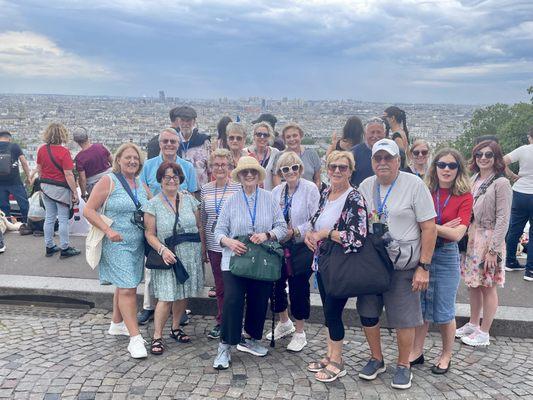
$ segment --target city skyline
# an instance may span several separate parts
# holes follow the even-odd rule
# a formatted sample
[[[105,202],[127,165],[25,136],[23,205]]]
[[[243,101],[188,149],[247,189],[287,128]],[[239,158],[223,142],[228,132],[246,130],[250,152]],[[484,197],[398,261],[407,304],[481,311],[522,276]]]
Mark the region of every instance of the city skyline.
[[[200,0],[193,2],[160,0],[114,1],[96,0],[87,4],[80,1],[50,0],[45,4],[32,0],[0,0],[0,86],[3,93],[86,95],[92,96],[155,97],[161,89],[170,97],[203,99],[255,97],[267,98],[346,99],[383,103],[472,104],[511,103],[528,100],[527,88],[533,75],[533,3],[521,0],[504,0],[500,2],[465,0],[438,1],[380,0],[349,1],[345,0],[229,1]]]

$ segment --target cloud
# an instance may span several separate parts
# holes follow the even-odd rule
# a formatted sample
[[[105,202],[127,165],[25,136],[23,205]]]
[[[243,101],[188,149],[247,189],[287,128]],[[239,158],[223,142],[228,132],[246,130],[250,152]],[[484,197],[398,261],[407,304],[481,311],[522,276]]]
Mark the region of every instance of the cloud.
[[[45,36],[29,31],[7,31],[0,34],[0,73],[20,77],[64,78],[69,79],[75,78],[106,79],[114,78],[114,73],[108,68],[98,63],[86,60],[79,56],[61,49],[57,44]]]

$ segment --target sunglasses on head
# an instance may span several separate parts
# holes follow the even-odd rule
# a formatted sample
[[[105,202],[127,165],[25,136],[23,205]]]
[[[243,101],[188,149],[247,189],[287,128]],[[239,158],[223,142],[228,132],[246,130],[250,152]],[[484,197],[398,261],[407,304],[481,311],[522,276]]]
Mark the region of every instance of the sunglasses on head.
[[[348,170],[349,166],[345,164],[329,164],[327,167],[330,172],[335,172],[337,169],[342,173],[346,172]]]
[[[269,133],[261,132],[256,132],[255,135],[256,137],[261,138],[267,138],[271,135]]]
[[[301,165],[295,164],[289,167],[290,166],[287,166],[281,167],[280,169],[283,174],[286,174],[290,172],[290,171],[295,172],[299,171]]]
[[[491,159],[494,157],[494,153],[492,151],[482,152],[480,151],[475,153],[475,157],[476,159],[480,159],[484,157],[483,156],[487,159]]]
[[[458,168],[459,166],[460,165],[456,162],[452,162],[448,163],[440,161],[438,162],[436,162],[436,164],[437,168],[442,169],[449,168],[450,170],[454,170]]]
[[[392,161],[395,157],[390,154],[385,154],[387,155],[374,155],[372,158],[375,162],[380,163],[381,161],[385,161],[388,162]]]
[[[228,136],[228,141],[239,141],[239,142],[243,140],[243,137],[241,136]]]
[[[418,157],[420,155],[424,156],[428,155],[429,151],[427,150],[416,150],[412,151],[412,154],[416,157]]]
[[[177,140],[175,139],[164,139],[160,140],[161,143],[166,144],[170,143],[171,144],[176,144],[177,142]]]
[[[253,176],[256,176],[260,173],[257,170],[253,169],[245,169],[239,172],[242,176],[246,176],[250,174]]]

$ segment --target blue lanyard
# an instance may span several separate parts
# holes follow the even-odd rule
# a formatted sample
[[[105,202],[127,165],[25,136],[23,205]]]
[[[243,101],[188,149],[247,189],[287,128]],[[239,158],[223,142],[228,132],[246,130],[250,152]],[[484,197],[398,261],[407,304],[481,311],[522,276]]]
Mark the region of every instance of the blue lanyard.
[[[248,201],[248,199],[243,187],[242,191],[243,197],[249,213],[251,219],[253,232],[254,231],[255,233],[255,226],[257,207],[258,191],[258,187],[256,187],[254,203],[253,212],[253,214],[251,210]]]
[[[392,183],[388,190],[387,191],[383,201],[381,201],[381,193],[380,186],[381,186],[378,182],[377,189],[378,195],[377,197],[378,207],[377,211],[380,216],[382,215],[387,201],[392,189],[394,186],[397,179],[397,177]]]
[[[221,199],[217,203],[217,191],[216,182],[215,184],[215,209],[216,217],[218,217],[220,212],[221,207],[227,187],[227,183],[225,184],[222,195]]]
[[[186,156],[186,152],[187,154],[190,144],[190,140],[186,142],[183,140],[180,144],[183,150],[183,154],[185,158]],[[187,147],[185,147],[185,143],[187,143]]]
[[[436,195],[437,223],[437,224],[441,225],[442,223],[442,214],[449,201],[451,197],[451,193],[449,194],[441,209],[440,200],[440,189],[437,189]]]
[[[135,203],[138,204],[139,204],[138,196],[137,185],[135,178],[134,181],[134,188],[133,186],[134,190],[133,192]]]
[[[162,192],[161,193],[164,199],[170,207],[174,212],[175,213],[177,213],[177,210],[174,209],[175,206],[173,206],[166,195]]]
[[[288,192],[288,188],[289,190],[288,184],[286,184],[284,198],[284,205],[283,214],[286,221],[288,224],[290,217],[290,211],[292,206],[292,202],[293,198],[299,187],[299,181],[297,186],[295,190],[291,196],[289,198]]]
[[[265,151],[264,157],[263,158],[260,162],[260,164],[263,168],[266,166],[264,165],[266,160],[268,159],[267,155],[268,155],[270,150],[269,150],[268,146]],[[257,151],[257,147],[256,150],[256,154],[258,154]]]

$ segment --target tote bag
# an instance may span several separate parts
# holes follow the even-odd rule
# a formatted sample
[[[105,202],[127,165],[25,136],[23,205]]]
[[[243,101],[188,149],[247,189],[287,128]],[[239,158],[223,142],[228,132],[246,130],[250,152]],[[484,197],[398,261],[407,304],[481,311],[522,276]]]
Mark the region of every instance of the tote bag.
[[[102,241],[105,235],[105,233],[97,227],[91,224],[89,231],[86,238],[86,249],[85,253],[87,262],[92,269],[95,269],[99,262],[101,258],[102,248]],[[105,209],[111,193],[113,189],[113,183],[111,179],[109,193],[104,204],[101,209],[100,216],[104,223],[108,226],[112,225],[113,221],[112,219],[104,215]]]

